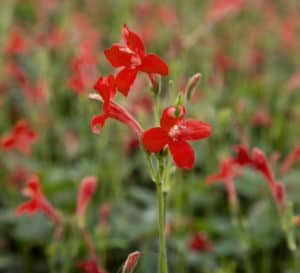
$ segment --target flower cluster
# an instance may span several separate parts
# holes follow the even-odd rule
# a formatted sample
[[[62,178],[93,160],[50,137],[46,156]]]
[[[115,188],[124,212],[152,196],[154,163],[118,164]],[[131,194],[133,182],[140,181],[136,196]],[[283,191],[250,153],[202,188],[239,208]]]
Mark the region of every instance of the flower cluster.
[[[93,87],[97,92],[99,96],[90,95],[90,98],[101,100],[103,104],[103,113],[93,117],[91,123],[93,133],[99,133],[108,118],[112,118],[125,124],[135,132],[142,141],[145,148],[150,152],[156,153],[161,151],[165,146],[169,147],[172,156],[178,168],[183,168],[190,169],[194,166],[195,157],[193,149],[187,141],[207,138],[211,132],[211,126],[207,123],[193,119],[184,120],[186,110],[182,104],[176,106],[172,105],[165,108],[162,114],[159,127],[154,127],[144,131],[140,125],[130,113],[120,105],[113,101],[117,91],[127,96],[137,76],[137,72],[146,72],[154,89],[158,83],[155,75],[160,75],[165,76],[169,74],[169,69],[167,64],[159,57],[153,53],[146,53],[144,44],[139,35],[132,31],[125,24],[123,27],[123,37],[126,44],[114,44],[103,52],[113,67],[122,69],[115,76],[111,74],[104,76],[100,76]],[[199,80],[198,73],[196,82]]]
[[[57,229],[57,234],[61,234],[60,233],[62,226],[62,222],[61,217],[59,213],[49,202],[42,191],[39,179],[37,175],[32,175],[28,180],[27,184],[23,191],[24,195],[28,195],[30,199],[19,206],[16,210],[16,216],[20,215],[24,213],[33,214],[40,210],[52,220],[55,225]]]
[[[235,157],[225,160],[221,161],[220,171],[207,177],[207,182],[210,183],[220,180],[225,181],[229,197],[230,202],[234,204],[236,203],[236,194],[232,178],[241,174],[241,167],[248,166],[256,170],[262,174],[265,178],[269,186],[275,201],[279,207],[283,206],[285,202],[285,187],[282,183],[277,180],[267,159],[263,151],[258,148],[253,148],[251,155],[246,146],[238,145],[235,147],[236,153]]]

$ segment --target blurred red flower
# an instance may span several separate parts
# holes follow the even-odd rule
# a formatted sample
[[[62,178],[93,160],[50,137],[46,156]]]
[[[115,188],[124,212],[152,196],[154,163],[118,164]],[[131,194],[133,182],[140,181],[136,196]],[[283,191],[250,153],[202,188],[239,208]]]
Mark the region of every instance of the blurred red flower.
[[[4,135],[1,139],[1,145],[3,149],[8,150],[13,149],[13,148],[23,153],[24,154],[30,154],[31,152],[31,145],[35,142],[37,138],[37,134],[35,130],[29,127],[29,126],[26,120],[20,120],[12,129],[12,130]]]
[[[210,175],[206,178],[206,182],[209,183],[213,183],[221,180],[225,182],[226,187],[228,195],[229,201],[232,207],[236,207],[237,203],[237,196],[234,184],[232,178],[241,174],[242,173],[238,170],[234,160],[232,158],[229,158],[221,160],[220,166],[220,170],[216,173]]]
[[[15,30],[11,32],[5,47],[5,52],[8,54],[21,54],[25,53],[28,48],[27,42],[26,42],[24,37],[19,30]]]
[[[79,219],[81,219],[84,217],[86,208],[88,204],[89,201],[94,193],[95,193],[97,185],[97,177],[93,176],[85,176],[81,181],[78,197],[77,204],[76,214]]]
[[[239,144],[236,148],[237,154],[234,160],[235,163],[242,166],[248,165],[262,173],[268,183],[274,199],[279,206],[282,206],[285,199],[285,189],[284,185],[280,182],[276,181],[276,178],[268,161],[264,152],[257,148],[253,148],[251,156],[247,148]]]
[[[208,250],[208,251],[212,250],[213,246],[212,242],[209,239],[206,235],[201,232],[197,232],[193,234],[188,243],[189,249],[193,251],[197,251]]]
[[[160,122],[160,127],[151,128],[143,132],[142,137],[143,142],[146,149],[151,152],[159,152],[167,145],[168,145],[172,156],[177,166],[181,168],[191,169],[193,167],[195,158],[194,152],[192,146],[186,141],[207,138],[211,133],[211,125],[204,122],[192,119],[184,120],[185,112],[185,107],[181,105],[177,107],[173,106],[170,106],[164,109]]]
[[[222,19],[228,15],[240,11],[243,7],[246,1],[242,0],[214,0],[208,11],[208,19],[212,21],[218,21]]]
[[[39,179],[37,175],[31,175],[28,180],[27,184],[23,191],[24,195],[28,195],[30,199],[17,207],[16,211],[16,215],[18,216],[24,213],[33,214],[40,210],[46,214],[53,222],[56,226],[57,230],[61,230],[61,219],[59,214],[57,210],[49,203],[47,199],[42,192]]]
[[[119,44],[113,44],[111,48],[105,50],[104,53],[106,57],[113,67],[117,68],[122,67],[122,70],[117,74],[116,79],[116,85],[118,89],[123,95],[127,96],[131,86],[135,80],[138,71],[144,72],[148,74],[155,74],[168,75],[169,71],[167,64],[160,58],[154,53],[146,54],[144,44],[140,37],[134,32],[128,29],[127,25],[123,25],[123,37],[125,41],[126,46]]]
[[[100,268],[98,268],[98,266],[96,262],[92,260],[88,260],[86,261],[82,261],[77,264],[78,268],[85,270],[81,273],[107,273],[106,271]]]
[[[291,167],[300,157],[300,144],[298,144],[287,156],[281,166],[281,173],[283,174],[287,173],[287,172]]]

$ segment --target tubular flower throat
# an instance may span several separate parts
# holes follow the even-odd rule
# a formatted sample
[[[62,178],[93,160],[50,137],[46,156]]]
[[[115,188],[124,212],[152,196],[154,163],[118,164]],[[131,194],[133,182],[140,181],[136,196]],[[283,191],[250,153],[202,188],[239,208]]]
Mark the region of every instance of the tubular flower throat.
[[[94,88],[98,93],[101,96],[97,99],[103,102],[103,113],[94,116],[91,121],[91,128],[94,133],[99,133],[104,126],[107,118],[112,118],[119,121],[123,123],[133,130],[138,136],[141,134],[142,130],[141,126],[139,124],[129,112],[121,106],[113,101],[113,99],[116,93],[116,80],[113,75],[109,74],[108,76],[104,77],[100,76],[96,82]]]

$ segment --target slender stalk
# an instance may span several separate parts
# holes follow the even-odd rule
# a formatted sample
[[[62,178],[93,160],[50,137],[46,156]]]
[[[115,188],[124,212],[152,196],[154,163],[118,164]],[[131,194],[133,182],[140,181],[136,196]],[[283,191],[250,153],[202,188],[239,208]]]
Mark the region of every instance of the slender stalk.
[[[166,248],[165,229],[165,214],[164,209],[165,211],[164,204],[164,194],[162,190],[162,185],[161,181],[160,181],[156,183],[157,199],[158,218],[159,230],[159,266],[158,273],[168,273],[167,254]]]
[[[252,261],[247,252],[249,243],[248,244],[248,239],[245,233],[244,226],[241,217],[239,213],[239,205],[237,201],[235,205],[236,206],[231,206],[230,209],[233,226],[234,226],[236,234],[240,242],[242,250],[242,257],[244,261],[244,268],[246,273],[253,273],[254,271]]]

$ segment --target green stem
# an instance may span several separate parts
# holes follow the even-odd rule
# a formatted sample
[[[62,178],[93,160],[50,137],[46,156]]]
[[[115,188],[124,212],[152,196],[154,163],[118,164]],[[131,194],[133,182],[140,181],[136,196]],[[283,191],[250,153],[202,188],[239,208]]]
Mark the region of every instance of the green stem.
[[[248,273],[253,273],[254,271],[251,258],[248,254],[248,239],[245,233],[243,222],[240,215],[239,210],[239,206],[238,201],[234,207],[230,207],[231,212],[231,216],[234,228],[237,236],[241,244],[243,260],[244,260],[244,264],[245,272]]]
[[[156,182],[157,198],[157,204],[158,214],[159,234],[159,267],[158,272],[161,273],[168,273],[167,254],[166,248],[165,229],[165,217],[164,198],[164,194],[162,190],[162,185],[161,181]]]
[[[155,124],[158,125],[159,123],[159,118],[160,120],[159,115],[160,117],[159,108],[159,96],[158,94],[154,94],[154,103],[153,107],[154,111]]]

